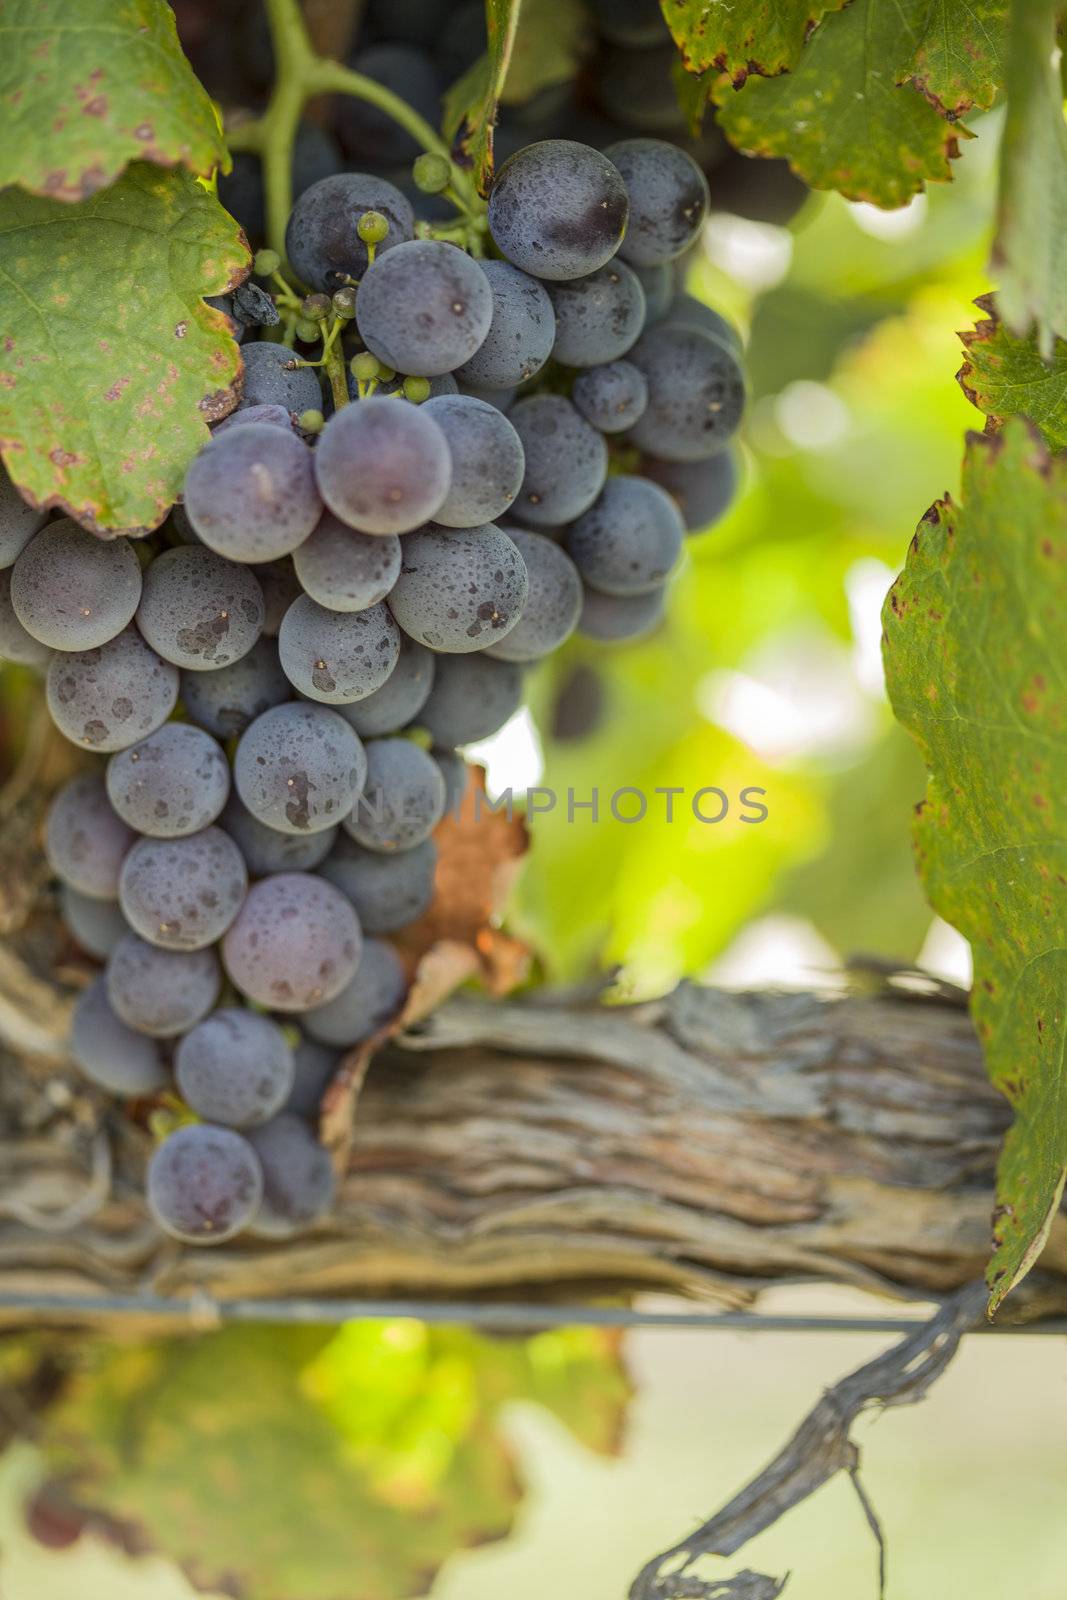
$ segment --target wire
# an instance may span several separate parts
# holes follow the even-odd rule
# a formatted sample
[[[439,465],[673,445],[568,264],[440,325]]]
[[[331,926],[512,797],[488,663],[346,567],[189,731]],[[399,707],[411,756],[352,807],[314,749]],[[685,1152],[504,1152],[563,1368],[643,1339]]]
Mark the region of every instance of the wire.
[[[6,1312],[69,1314],[74,1317],[136,1313],[173,1317],[184,1310],[193,1326],[209,1326],[219,1323],[333,1324],[353,1321],[407,1318],[431,1324],[465,1324],[493,1331],[534,1331],[579,1325],[613,1328],[669,1328],[757,1333],[909,1333],[928,1319],[923,1316],[858,1316],[763,1314],[742,1312],[656,1311],[584,1304],[562,1305],[394,1300],[331,1300],[213,1299],[205,1295],[180,1298],[151,1295],[38,1295],[0,1292],[0,1316]],[[1067,1318],[1050,1318],[1029,1324],[981,1325],[972,1331],[999,1334],[1067,1334]]]

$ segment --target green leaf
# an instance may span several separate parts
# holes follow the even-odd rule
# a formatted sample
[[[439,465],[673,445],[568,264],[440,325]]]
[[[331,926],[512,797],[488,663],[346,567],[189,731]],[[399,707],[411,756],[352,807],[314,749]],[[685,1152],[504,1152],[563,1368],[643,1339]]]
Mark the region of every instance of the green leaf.
[[[955,120],[974,107],[989,109],[998,97],[1004,84],[1009,0],[924,0],[925,15],[917,13],[918,39],[909,61],[902,65],[898,81],[910,80],[950,120]]]
[[[998,317],[992,295],[976,300],[978,307],[991,315],[960,336],[968,354],[957,378],[969,400],[987,416],[987,427],[996,430],[1009,416],[1023,416],[1035,423],[1052,450],[1067,449],[1067,343],[1057,340],[1049,361],[1043,361],[1033,337],[1021,338],[1012,333]]]
[[[597,1330],[566,1330],[525,1340],[493,1341],[463,1329],[431,1329],[407,1319],[323,1328],[233,1327],[208,1335],[129,1346],[92,1345],[64,1398],[45,1418],[41,1444],[56,1470],[76,1474],[78,1499],[91,1509],[133,1524],[153,1547],[185,1567],[201,1584],[252,1600],[385,1600],[426,1592],[435,1570],[456,1550],[509,1532],[521,1493],[510,1454],[496,1426],[501,1406],[518,1397],[546,1404],[595,1448],[612,1449],[630,1393],[612,1337]]]
[[[920,871],[932,906],[972,942],[974,960],[972,1011],[991,1077],[1016,1111],[1001,1157],[990,1281],[992,1310],[1031,1267],[1058,1206],[1067,1157],[1067,627],[1067,460],[1050,457],[1028,425],[1014,419],[996,436],[971,436],[964,468],[963,506],[938,501],[921,524],[883,614],[888,689],[895,714],[918,742],[929,769],[926,797],[919,809],[915,833]]]
[[[589,15],[580,0],[522,0],[514,44],[501,91],[501,102],[510,105],[524,104],[540,91],[573,78],[588,41],[590,32]]]
[[[739,93],[722,82],[716,91],[721,125],[733,144],[757,155],[788,157],[795,171],[813,187],[838,189],[845,197],[887,207],[902,206],[929,181],[950,178],[950,160],[959,154],[956,135],[934,106],[912,87],[897,85],[922,43],[927,0],[854,0],[844,11],[828,16],[813,34],[792,72],[772,79],[750,78]]]
[[[0,348],[0,448],[10,475],[34,503],[59,506],[96,531],[143,530],[157,526],[177,497],[188,462],[207,438],[206,420],[231,409],[231,387],[240,369],[239,353],[223,317],[200,297],[221,292],[243,276],[249,255],[237,225],[202,184],[179,169],[169,173],[144,164],[132,167],[110,189],[74,206],[9,189],[0,196],[0,323],[7,332]]]
[[[0,12],[0,104],[4,119],[4,136],[0,144],[0,187],[13,184],[62,201],[81,201],[111,183],[131,161],[177,166],[205,175],[229,162],[218,118],[208,95],[194,75],[180,48],[173,12],[163,0],[7,0]]]
[[[1023,336],[1036,324],[1039,352],[1047,359],[1052,355],[1054,336],[1067,337],[1067,131],[1063,111],[1063,92],[1058,64],[1057,15],[1061,7],[1052,0],[1013,0],[1011,45],[1008,67],[1008,106],[1003,136],[994,263],[999,271],[998,307],[1012,331]]]
[[[660,0],[663,13],[689,72],[702,73],[711,68],[728,74],[738,88],[750,74],[770,77],[794,69],[810,30],[829,12],[841,9],[848,0],[759,0],[743,5],[709,4],[707,0]]]
[[[445,93],[443,109],[443,128],[446,137],[452,141],[452,154],[458,165],[473,169],[479,193],[487,193],[493,170],[493,133],[499,103],[514,47],[519,18],[520,0],[486,0],[487,52]]]

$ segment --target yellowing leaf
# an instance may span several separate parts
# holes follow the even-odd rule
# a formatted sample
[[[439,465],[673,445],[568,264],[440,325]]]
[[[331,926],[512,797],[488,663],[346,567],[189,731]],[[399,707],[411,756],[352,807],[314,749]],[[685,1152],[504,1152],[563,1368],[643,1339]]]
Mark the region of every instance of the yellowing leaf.
[[[472,169],[480,193],[487,192],[493,169],[493,133],[499,104],[515,41],[519,18],[520,0],[486,0],[487,50],[449,90],[444,97],[443,127],[446,137],[452,141],[452,155],[459,165]]]
[[[884,612],[887,681],[894,712],[920,745],[930,773],[915,832],[919,866],[931,905],[971,941],[974,957],[973,1016],[991,1077],[1016,1110],[998,1170],[998,1207],[989,1277],[993,1309],[1032,1264],[1062,1189],[1067,1152],[1067,524],[1067,460],[1051,457],[1027,424],[1011,420],[997,436],[972,436],[964,468],[963,505],[941,500],[926,514]]]
[[[0,144],[0,187],[16,183],[38,194],[65,201],[81,201],[112,182],[130,162],[151,162],[166,166],[181,165],[200,175],[229,160],[212,103],[182,54],[172,10],[163,0],[6,0],[0,11],[0,106],[3,110],[4,136]]]
[[[241,366],[225,317],[205,304],[202,296],[222,292],[242,277],[249,256],[237,226],[203,185],[181,170],[166,172],[141,163],[93,199],[72,206],[9,189],[0,195],[0,446],[10,475],[36,504],[59,506],[96,531],[149,529],[159,524],[177,497],[188,462],[207,438],[206,420],[232,408],[231,387]]]
[[[829,12],[840,9],[848,0],[757,0],[754,4],[731,5],[699,0],[661,0],[662,11],[688,70],[699,74],[710,68],[727,73],[737,87],[751,74],[771,77],[794,68],[809,32]]]

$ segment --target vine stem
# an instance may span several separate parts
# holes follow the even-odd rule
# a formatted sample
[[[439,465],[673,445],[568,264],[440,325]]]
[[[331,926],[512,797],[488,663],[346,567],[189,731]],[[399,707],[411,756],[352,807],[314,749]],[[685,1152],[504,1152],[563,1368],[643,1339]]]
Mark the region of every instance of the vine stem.
[[[317,54],[312,46],[298,0],[265,0],[276,65],[275,85],[264,115],[240,125],[228,133],[229,149],[255,151],[263,162],[268,239],[284,258],[284,232],[292,204],[291,167],[293,144],[305,102],[318,94],[341,93],[368,101],[395,121],[425,150],[452,160],[446,143],[427,121],[398,96],[374,80]],[[453,185],[462,209],[472,216],[480,202],[468,175],[454,168]]]

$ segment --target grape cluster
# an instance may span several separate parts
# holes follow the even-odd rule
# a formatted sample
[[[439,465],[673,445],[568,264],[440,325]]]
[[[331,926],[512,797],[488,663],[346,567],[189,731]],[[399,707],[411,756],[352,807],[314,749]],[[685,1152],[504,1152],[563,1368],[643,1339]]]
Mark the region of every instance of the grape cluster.
[[[332,1198],[331,1166],[308,1121],[341,1053],[371,1037],[401,1010],[407,977],[389,938],[424,914],[433,896],[436,828],[466,777],[457,749],[497,731],[522,702],[524,674],[578,631],[600,641],[632,638],[657,623],[686,535],[724,510],[736,480],[729,448],[745,393],[736,336],[722,319],[682,294],[650,295],[648,274],[672,274],[707,218],[707,182],[685,151],[640,137],[601,151],[569,140],[544,141],[520,150],[501,166],[488,201],[488,231],[499,257],[487,260],[417,231],[410,201],[384,179],[356,173],[329,176],[301,194],[288,221],[288,256],[311,293],[288,335],[254,295],[243,296],[244,381],[242,400],[188,467],[181,506],[150,539],[101,541],[66,518],[46,522],[5,486],[0,511],[0,653],[43,671],[51,717],[68,739],[99,760],[58,792],[47,823],[47,852],[72,937],[105,967],[75,1008],[71,1052],[88,1077],[108,1091],[178,1107],[148,1167],[148,1200],[160,1225],[184,1242],[219,1243],[245,1228],[274,1237],[314,1222]],[[331,344],[344,350],[350,401],[321,379]],[[258,259],[259,276],[278,281],[276,261]]]

